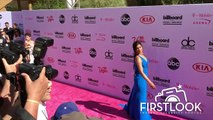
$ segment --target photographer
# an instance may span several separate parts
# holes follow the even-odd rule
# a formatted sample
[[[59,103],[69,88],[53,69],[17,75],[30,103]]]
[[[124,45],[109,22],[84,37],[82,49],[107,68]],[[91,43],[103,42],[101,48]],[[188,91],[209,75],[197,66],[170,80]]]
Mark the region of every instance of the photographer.
[[[1,32],[0,38],[2,39],[2,43],[5,44],[7,43],[7,45],[10,41],[10,39],[8,35],[7,35],[5,30],[0,29],[0,34]]]
[[[13,30],[9,25],[9,22],[5,22],[5,28],[3,29],[7,35],[8,35],[10,40],[13,40],[13,33],[14,35]]]
[[[26,91],[28,95],[27,97],[27,101],[24,107],[25,110],[29,113],[31,113],[23,120],[28,120],[30,119],[30,115],[35,119],[37,118],[38,108],[39,104],[41,101],[41,100],[48,88],[48,82],[49,82],[46,76],[45,75],[46,68],[44,67],[43,67],[40,73],[39,78],[34,81],[31,80],[29,76],[25,73],[20,74],[24,77],[24,78],[26,82]],[[0,107],[1,111],[4,111],[4,113],[1,113],[1,114],[5,120],[12,119],[18,119],[13,115],[23,115],[23,113],[18,113],[22,111],[20,110],[14,110],[16,109],[15,106],[14,107],[17,97],[16,91],[17,89],[11,83],[7,78],[6,79],[3,87],[1,91],[0,92],[0,96],[3,101],[3,103]],[[2,60],[3,61],[6,71],[6,77],[9,74],[16,73],[17,71],[17,67],[22,61],[22,55],[20,55],[19,59],[13,64],[8,64],[6,60],[3,57]],[[9,102],[4,102],[7,100]]]

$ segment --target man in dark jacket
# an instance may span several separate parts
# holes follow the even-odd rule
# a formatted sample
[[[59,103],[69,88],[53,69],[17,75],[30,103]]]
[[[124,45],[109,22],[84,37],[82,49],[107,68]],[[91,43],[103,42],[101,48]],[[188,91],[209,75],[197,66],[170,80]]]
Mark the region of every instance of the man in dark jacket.
[[[7,22],[5,22],[5,28],[2,30],[5,31],[8,36],[9,36],[10,40],[13,40],[13,34],[14,36],[13,30],[10,26],[9,28],[9,23]]]

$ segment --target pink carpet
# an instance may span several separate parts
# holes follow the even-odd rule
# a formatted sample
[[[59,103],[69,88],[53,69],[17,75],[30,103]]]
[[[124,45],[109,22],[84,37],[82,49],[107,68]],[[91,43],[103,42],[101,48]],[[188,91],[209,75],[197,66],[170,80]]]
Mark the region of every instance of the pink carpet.
[[[104,119],[105,120],[129,120],[129,118],[127,114],[119,105],[120,104],[124,104],[128,101],[121,100],[111,97],[97,93],[83,89],[73,86],[53,81],[52,91],[51,96],[52,94],[52,99],[47,102],[47,110],[49,118],[50,118],[54,115],[55,111],[60,104],[64,102],[72,101],[72,102],[76,103],[80,111],[87,115],[91,117],[100,117]],[[187,120],[182,118],[170,115],[168,115],[160,113],[150,114],[153,118],[153,120]]]

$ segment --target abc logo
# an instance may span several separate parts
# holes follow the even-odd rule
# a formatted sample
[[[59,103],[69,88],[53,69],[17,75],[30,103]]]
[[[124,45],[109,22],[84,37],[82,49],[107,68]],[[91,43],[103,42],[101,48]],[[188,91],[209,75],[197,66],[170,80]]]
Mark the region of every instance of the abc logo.
[[[93,58],[95,58],[97,54],[96,50],[93,48],[91,48],[89,52],[90,56]]]
[[[213,41],[209,41],[209,46],[213,46]]]
[[[123,85],[122,88],[122,92],[126,95],[130,94],[130,90],[131,91],[129,86],[125,85]]]
[[[179,68],[180,66],[180,61],[179,63],[178,59],[174,58],[170,58],[167,62],[167,65],[170,69],[175,70]]]
[[[65,21],[65,16],[64,15],[60,15],[59,17],[59,21],[62,25]]]
[[[64,73],[64,78],[67,79],[69,78],[69,74],[66,70]]]
[[[123,14],[121,17],[121,23],[124,25],[128,25],[130,22],[130,16],[127,14]]]

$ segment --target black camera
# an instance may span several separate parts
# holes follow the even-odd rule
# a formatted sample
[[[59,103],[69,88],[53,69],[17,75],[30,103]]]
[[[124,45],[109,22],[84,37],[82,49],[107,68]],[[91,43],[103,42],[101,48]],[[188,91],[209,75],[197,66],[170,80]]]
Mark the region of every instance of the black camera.
[[[23,58],[24,58],[29,54],[29,50],[27,50],[24,46],[24,41],[19,40],[17,41],[11,41],[9,44],[9,49],[18,55],[22,54]]]
[[[19,65],[18,69],[19,73],[25,73],[29,75],[32,81],[33,81],[37,79],[38,79],[40,73],[43,67],[47,68],[46,69],[46,71],[45,76],[50,80],[57,76],[58,75],[58,71],[55,69],[50,66],[52,65],[45,65],[47,66],[39,65],[35,65],[28,63],[23,63]]]
[[[10,50],[8,49],[10,48],[5,47],[4,48],[0,50],[0,72],[1,74],[5,74],[6,73],[5,68],[3,62],[1,58],[5,58],[6,60],[9,64],[13,64],[14,63],[18,60],[19,56]]]
[[[41,60],[43,58],[44,58],[45,55],[47,50],[47,47],[52,46],[54,44],[54,40],[48,37],[40,37],[36,39],[35,44],[33,50],[33,55],[35,59],[34,62],[34,64],[39,65],[43,64]]]
[[[52,65],[48,65],[44,66],[43,63],[44,62],[40,60],[45,57],[47,50],[48,47],[53,45],[54,44],[54,40],[48,37],[40,37],[35,40],[35,44],[33,50],[33,55],[35,59],[34,60],[34,64],[27,63],[23,63],[19,65],[19,73],[24,73],[28,74],[32,81],[36,81],[34,80],[38,79],[40,73],[43,67],[47,68],[46,69],[45,76],[49,79],[47,80],[52,80],[54,78],[58,75],[58,71],[55,69],[50,66]],[[21,76],[19,76],[19,80],[20,89],[21,103],[24,108],[26,101],[27,97],[26,88],[25,83],[26,85],[25,79]]]
[[[8,63],[11,64],[15,63],[19,58],[19,55],[22,54],[23,58],[24,58],[30,53],[29,52],[29,51],[25,49],[22,41],[12,41],[8,44],[3,46],[2,47],[0,50],[0,58],[5,58]],[[0,61],[0,73],[5,74],[6,72],[5,73],[5,68],[3,63],[1,59]],[[22,62],[25,62],[25,59],[22,60],[24,61]]]
[[[42,61],[40,60],[43,58],[44,58],[48,47],[53,45],[54,41],[54,40],[48,37],[40,37],[35,40],[35,44],[33,50],[33,55],[35,59],[34,62],[34,64],[26,63],[24,59],[23,62],[25,62],[21,64],[20,63],[17,71],[19,72],[15,74],[17,80],[12,78],[14,78],[14,74],[12,77],[8,76],[8,78],[11,78],[11,83],[17,87],[18,87],[19,84],[20,91],[20,95],[21,101],[22,106],[24,107],[27,97],[26,88],[25,84],[26,85],[25,79],[21,75],[21,73],[25,73],[29,75],[32,81],[34,81],[37,79],[38,79],[40,73],[43,67],[47,68],[46,69],[45,76],[50,80],[57,76],[58,75],[58,71],[49,65],[44,66]],[[3,46],[1,50],[0,48],[0,58],[5,58],[9,64],[13,64],[14,63],[19,59],[19,55],[22,54],[23,58],[27,56],[29,53],[29,51],[25,49],[24,44],[24,42],[20,41],[16,42],[12,42],[7,46]],[[5,74],[5,69],[2,60],[0,60],[0,72],[3,74]]]
[[[47,67],[46,68],[45,76],[49,79],[47,80],[50,80],[54,78],[58,75],[58,71],[55,69],[51,67],[51,65],[44,66],[40,65],[37,66],[32,64],[26,63],[24,63],[19,65],[19,70],[17,70],[21,73],[27,73],[31,79],[33,81],[34,81],[39,78],[39,75],[43,67]],[[24,106],[26,102],[27,97],[26,88],[26,83],[25,79],[21,76],[19,76],[19,80],[17,81],[19,81],[20,89],[20,96],[21,96],[20,98],[22,106],[24,107]]]

